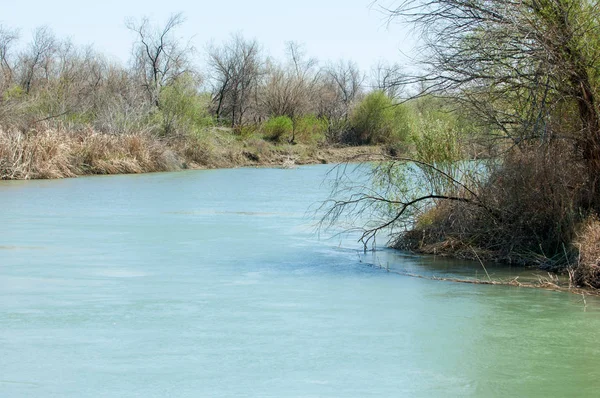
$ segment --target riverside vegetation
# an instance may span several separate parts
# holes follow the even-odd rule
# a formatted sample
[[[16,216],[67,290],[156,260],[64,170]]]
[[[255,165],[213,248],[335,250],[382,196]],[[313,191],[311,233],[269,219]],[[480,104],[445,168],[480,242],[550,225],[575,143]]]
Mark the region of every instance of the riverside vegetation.
[[[381,63],[372,70],[370,81],[350,60],[319,66],[317,60],[305,56],[302,46],[292,42],[287,44],[287,59],[281,62],[266,56],[258,43],[236,34],[222,45],[208,45],[202,69],[195,62],[199,52],[177,40],[174,34],[185,19],[178,13],[160,27],[147,20],[128,20],[126,24],[134,39],[132,57],[128,67],[111,62],[91,48],[81,48],[58,38],[46,27],[36,29],[30,42],[22,42],[18,30],[0,26],[0,179],[58,178],[89,174],[134,173],[204,167],[223,167],[336,162],[357,154],[378,154],[381,147],[401,148],[406,135],[405,123],[400,117],[404,111],[393,106],[398,100],[399,89],[395,82],[399,72],[398,66]]]
[[[126,22],[135,39],[130,66],[126,67],[110,62],[89,48],[78,48],[66,40],[58,40],[47,27],[37,29],[28,45],[19,45],[18,31],[0,26],[0,177],[4,179],[57,178],[88,174],[133,173],[185,168],[340,161],[345,154],[359,155],[358,151],[335,149],[341,146],[372,146],[364,152],[371,160],[375,152],[386,159],[369,169],[367,179],[347,180],[342,173],[325,208],[324,222],[333,222],[343,216],[352,220],[368,220],[360,224],[365,249],[380,231],[391,232],[393,247],[434,254],[526,264],[569,274],[572,286],[600,289],[600,119],[597,98],[600,87],[600,5],[597,0],[406,0],[396,8],[384,8],[392,21],[410,22],[423,32],[425,75],[404,76],[398,66],[381,63],[372,69],[370,80],[349,60],[323,66],[305,55],[300,45],[288,43],[287,60],[277,61],[265,56],[258,42],[236,35],[223,44],[208,46],[203,71],[193,63],[194,49],[177,42],[174,33],[183,21],[181,14],[174,15],[161,27],[145,19]],[[419,87],[419,93],[409,98],[403,87]]]
[[[600,84],[600,3],[596,0],[406,0],[391,8],[383,8],[393,22],[410,23],[423,34],[423,75],[403,77],[401,82],[419,84],[423,113],[431,112],[431,101],[444,101],[455,117],[421,117],[413,152],[403,157],[394,156],[370,169],[360,184],[341,176],[325,209],[323,222],[332,223],[341,217],[359,220],[364,245],[374,244],[378,232],[390,233],[392,246],[424,253],[529,265],[569,275],[570,286],[600,289],[600,109],[598,103]],[[486,155],[477,160],[476,153]]]

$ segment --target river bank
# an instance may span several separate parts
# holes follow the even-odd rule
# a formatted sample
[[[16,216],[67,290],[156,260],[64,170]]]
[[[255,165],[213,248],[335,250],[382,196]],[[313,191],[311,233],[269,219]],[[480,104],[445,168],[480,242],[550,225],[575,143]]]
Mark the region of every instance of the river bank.
[[[386,148],[379,146],[346,146],[275,143],[256,137],[245,137],[235,134],[229,129],[215,128],[202,135],[181,136],[165,139],[147,134],[128,134],[114,135],[97,133],[92,130],[73,132],[51,130],[26,132],[0,132],[0,180],[56,179],[90,175],[131,174],[192,169],[204,169],[248,167],[275,167],[290,168],[299,165],[336,163],[355,161],[382,160]],[[551,276],[532,283],[523,284],[516,280],[495,281],[491,284],[531,287],[564,291],[570,291],[576,287],[583,287],[588,294],[598,295],[600,291],[593,286],[579,281],[574,273],[564,270],[564,274],[569,276],[568,283],[561,283]],[[473,250],[456,250],[455,246],[440,242],[432,246],[413,246],[407,249],[424,255],[433,254],[461,259],[493,261],[493,256],[489,258],[483,253],[478,254]],[[488,280],[468,282],[490,284]],[[574,293],[582,294],[579,288]]]
[[[378,146],[365,146],[355,147],[321,144],[301,144],[275,143],[256,136],[240,136],[227,129],[214,128],[199,134],[165,138],[143,133],[135,134],[104,134],[89,130],[73,132],[60,130],[30,131],[26,133],[18,131],[0,131],[0,179],[8,180],[68,178],[87,175],[110,174],[132,174],[189,169],[252,167],[268,166],[273,167],[292,167],[296,165],[338,163],[360,157],[361,161],[380,159],[384,149]]]

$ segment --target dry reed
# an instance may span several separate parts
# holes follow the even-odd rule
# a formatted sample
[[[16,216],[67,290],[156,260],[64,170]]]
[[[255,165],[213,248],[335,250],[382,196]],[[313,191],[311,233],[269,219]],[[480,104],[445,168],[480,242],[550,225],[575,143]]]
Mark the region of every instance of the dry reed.
[[[576,240],[576,246],[579,250],[579,256],[577,265],[572,274],[573,282],[577,285],[596,289],[600,289],[600,222],[596,216],[592,215],[584,222]]]
[[[98,133],[91,130],[75,133],[67,133],[63,131],[50,130],[22,132],[18,131],[0,131],[0,179],[44,179],[72,177],[87,174],[108,174],[135,173],[176,170],[181,167],[179,159],[167,145],[147,134],[134,134],[112,135]]]

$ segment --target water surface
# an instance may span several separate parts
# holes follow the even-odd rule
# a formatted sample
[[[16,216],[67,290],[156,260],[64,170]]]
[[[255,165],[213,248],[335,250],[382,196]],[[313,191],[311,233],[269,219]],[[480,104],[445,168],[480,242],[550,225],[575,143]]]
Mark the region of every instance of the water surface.
[[[242,169],[0,183],[0,397],[240,397],[301,397],[596,396],[600,388],[600,303],[569,294],[517,288],[457,284],[411,278],[388,273],[377,266],[438,275],[471,275],[482,270],[471,263],[419,257],[385,250],[365,256],[353,239],[317,239],[307,209],[327,196],[328,189],[322,182],[329,166],[311,166],[290,170],[268,169]],[[516,271],[490,270],[501,276]]]

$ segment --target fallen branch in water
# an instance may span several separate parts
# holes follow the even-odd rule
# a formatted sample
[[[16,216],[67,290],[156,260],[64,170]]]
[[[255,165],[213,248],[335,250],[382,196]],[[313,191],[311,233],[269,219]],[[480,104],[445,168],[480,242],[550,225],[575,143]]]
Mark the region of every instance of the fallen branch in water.
[[[392,273],[399,275],[428,280],[470,284],[505,286],[510,286],[522,288],[533,288],[561,292],[567,292],[579,295],[595,296],[600,297],[600,290],[595,290],[567,287],[562,287],[557,284],[552,282],[548,279],[542,278],[540,276],[538,283],[526,282],[519,282],[517,276],[513,279],[505,281],[499,280],[493,280],[467,279],[444,277],[421,275],[403,271],[388,270],[386,271]]]

